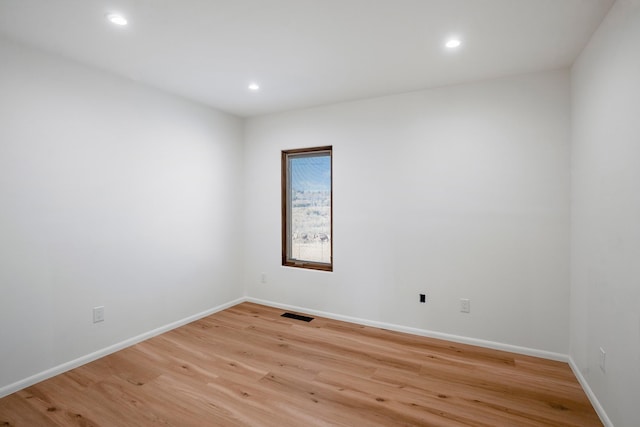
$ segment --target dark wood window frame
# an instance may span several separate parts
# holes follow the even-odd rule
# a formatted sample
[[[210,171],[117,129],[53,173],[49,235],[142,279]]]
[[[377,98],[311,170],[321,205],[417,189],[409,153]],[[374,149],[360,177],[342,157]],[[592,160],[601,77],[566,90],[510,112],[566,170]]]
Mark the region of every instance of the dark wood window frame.
[[[283,150],[281,154],[281,194],[282,216],[282,265],[285,266],[326,271],[333,271],[333,153],[332,146],[323,146],[310,148]],[[290,183],[288,166],[290,157],[318,153],[328,153],[330,161],[330,234],[329,238],[330,250],[330,262],[327,263],[296,259],[291,256],[292,242],[291,219],[291,204],[289,187]]]

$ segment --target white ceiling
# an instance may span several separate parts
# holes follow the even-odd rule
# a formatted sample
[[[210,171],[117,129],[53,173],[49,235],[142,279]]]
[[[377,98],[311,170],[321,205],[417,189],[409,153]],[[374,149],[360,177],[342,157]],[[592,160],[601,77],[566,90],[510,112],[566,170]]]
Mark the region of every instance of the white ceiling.
[[[244,117],[331,103],[570,66],[612,4],[614,0],[0,0],[0,32],[8,37],[127,77]],[[130,25],[119,28],[107,22],[104,15],[115,10],[129,18]],[[457,35],[463,39],[463,46],[454,52],[446,51],[442,44],[449,35]],[[250,81],[259,82],[261,90],[255,93],[246,90]]]

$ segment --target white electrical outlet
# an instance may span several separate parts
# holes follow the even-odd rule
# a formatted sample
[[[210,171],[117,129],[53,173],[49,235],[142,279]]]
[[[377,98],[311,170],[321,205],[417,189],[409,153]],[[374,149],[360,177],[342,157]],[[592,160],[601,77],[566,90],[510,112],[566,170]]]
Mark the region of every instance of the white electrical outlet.
[[[470,313],[470,300],[468,299],[460,299],[460,312],[466,313]]]
[[[100,306],[98,307],[94,307],[93,310],[93,323],[103,322],[104,320],[104,306]]]
[[[605,365],[606,357],[606,353],[605,351],[601,346],[600,351],[599,366],[602,371],[605,372],[606,372]]]
[[[267,283],[267,278],[266,273],[261,273],[260,278],[261,283],[263,284]]]

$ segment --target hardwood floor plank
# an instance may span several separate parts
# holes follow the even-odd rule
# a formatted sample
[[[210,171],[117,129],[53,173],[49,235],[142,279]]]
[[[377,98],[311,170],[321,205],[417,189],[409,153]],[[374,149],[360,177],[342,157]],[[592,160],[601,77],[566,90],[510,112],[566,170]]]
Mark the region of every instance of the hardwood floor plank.
[[[598,426],[602,425],[568,365],[564,363],[417,336],[317,317],[309,323],[281,317],[282,310],[250,303],[243,303],[153,338],[0,399],[0,426],[223,426],[273,426],[294,425],[317,426],[527,426]]]

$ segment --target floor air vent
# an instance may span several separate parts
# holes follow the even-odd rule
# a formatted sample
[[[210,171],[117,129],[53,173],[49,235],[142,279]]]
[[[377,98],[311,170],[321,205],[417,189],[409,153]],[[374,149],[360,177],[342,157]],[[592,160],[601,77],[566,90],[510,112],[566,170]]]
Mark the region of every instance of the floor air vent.
[[[307,322],[309,322],[315,318],[311,317],[296,314],[288,312],[286,312],[280,316],[283,317],[299,320]]]

